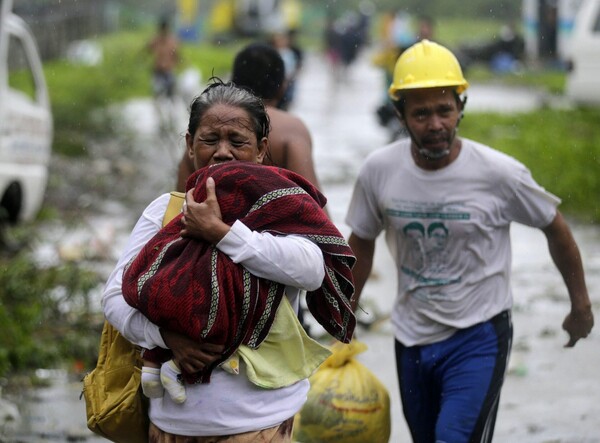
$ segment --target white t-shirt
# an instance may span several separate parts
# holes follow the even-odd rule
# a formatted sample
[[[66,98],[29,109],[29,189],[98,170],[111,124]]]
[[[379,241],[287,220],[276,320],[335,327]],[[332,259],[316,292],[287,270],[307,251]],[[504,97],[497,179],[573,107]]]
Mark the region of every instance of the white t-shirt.
[[[246,376],[244,364],[241,360],[240,375],[231,375],[218,368],[213,371],[209,384],[186,385],[187,400],[182,404],[175,404],[166,393],[163,398],[150,400],[150,420],[163,431],[179,435],[198,436],[227,435],[268,428],[283,422],[298,412],[304,403],[309,389],[309,383],[306,379],[287,387],[269,390],[260,388],[250,382]],[[254,274],[287,285],[285,292],[297,312],[300,290],[314,290],[321,286],[324,276],[324,263],[322,253],[318,246],[306,238],[298,236],[275,236],[265,233],[254,232],[238,221],[217,246],[235,262],[241,264]],[[108,321],[130,341],[146,348],[166,347],[158,328],[141,313],[127,304],[121,290],[123,268],[160,229],[169,199],[169,194],[164,194],[151,203],[144,211],[133,230],[124,251],[106,284],[103,297],[103,309]]]
[[[487,320],[513,305],[510,285],[511,253],[509,230],[512,221],[543,229],[553,221],[560,200],[540,187],[533,179],[528,169],[515,159],[481,144],[462,138],[462,148],[456,160],[442,169],[430,171],[418,167],[411,156],[409,139],[402,139],[373,152],[366,160],[359,173],[346,219],[354,234],[363,239],[374,239],[385,229],[387,244],[397,266],[398,287],[392,317],[396,338],[406,346],[429,344],[448,338],[456,331]]]

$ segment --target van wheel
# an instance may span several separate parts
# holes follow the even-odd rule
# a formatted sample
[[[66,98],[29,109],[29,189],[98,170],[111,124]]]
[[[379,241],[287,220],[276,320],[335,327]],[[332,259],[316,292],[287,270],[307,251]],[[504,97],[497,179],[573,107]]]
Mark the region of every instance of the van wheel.
[[[20,186],[16,183],[12,183],[6,190],[0,203],[0,255],[8,257],[13,256],[21,249],[18,244],[11,239],[9,233],[9,225],[14,225],[17,221],[21,210],[22,200],[22,191]]]
[[[8,187],[5,192],[0,203],[0,224],[4,225],[8,223],[15,225],[18,220],[22,204],[22,191],[20,185],[16,183],[11,183]]]

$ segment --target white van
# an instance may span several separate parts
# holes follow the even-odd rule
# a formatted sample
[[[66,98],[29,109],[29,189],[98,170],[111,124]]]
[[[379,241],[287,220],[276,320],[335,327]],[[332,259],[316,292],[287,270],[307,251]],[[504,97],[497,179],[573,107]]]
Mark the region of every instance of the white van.
[[[42,204],[47,182],[53,134],[53,124],[47,88],[37,47],[31,31],[24,21],[12,12],[12,0],[0,0],[0,225],[8,222],[13,223],[34,218]]]
[[[576,103],[600,105],[600,0],[584,0],[581,5],[576,16],[571,43],[570,71],[567,77],[566,95]]]

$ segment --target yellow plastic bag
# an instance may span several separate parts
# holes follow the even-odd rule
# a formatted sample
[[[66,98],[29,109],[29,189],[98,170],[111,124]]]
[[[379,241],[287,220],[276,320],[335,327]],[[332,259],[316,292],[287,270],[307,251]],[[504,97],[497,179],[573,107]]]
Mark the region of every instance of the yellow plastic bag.
[[[295,420],[295,440],[302,443],[388,443],[391,431],[390,398],[386,388],[369,369],[359,362],[354,357],[368,348],[364,343],[354,341],[349,344],[336,343],[331,347],[332,354],[310,378],[311,386],[307,401]]]

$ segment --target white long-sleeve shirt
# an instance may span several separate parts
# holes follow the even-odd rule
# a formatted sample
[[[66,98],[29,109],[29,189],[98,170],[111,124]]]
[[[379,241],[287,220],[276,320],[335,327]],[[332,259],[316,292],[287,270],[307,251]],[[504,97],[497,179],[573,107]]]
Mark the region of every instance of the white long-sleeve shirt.
[[[167,432],[180,435],[203,436],[235,434],[274,426],[295,414],[305,401],[309,386],[307,379],[288,387],[272,390],[261,389],[250,383],[242,366],[240,374],[235,376],[218,369],[214,371],[209,384],[186,385],[187,401],[181,405],[174,404],[167,394],[161,399],[151,399],[150,418],[155,425]],[[287,285],[285,292],[296,311],[298,307],[298,297],[301,290],[314,290],[321,286],[324,278],[324,264],[322,252],[316,244],[301,236],[276,236],[266,233],[253,232],[238,220],[217,246],[222,252],[257,276]],[[145,348],[166,347],[157,325],[153,324],[139,311],[129,305],[123,297],[121,286],[124,267],[161,228],[163,218],[169,199],[169,194],[164,194],[152,202],[144,211],[134,228],[122,254],[105,287],[102,303],[105,315],[109,322],[129,340]]]

